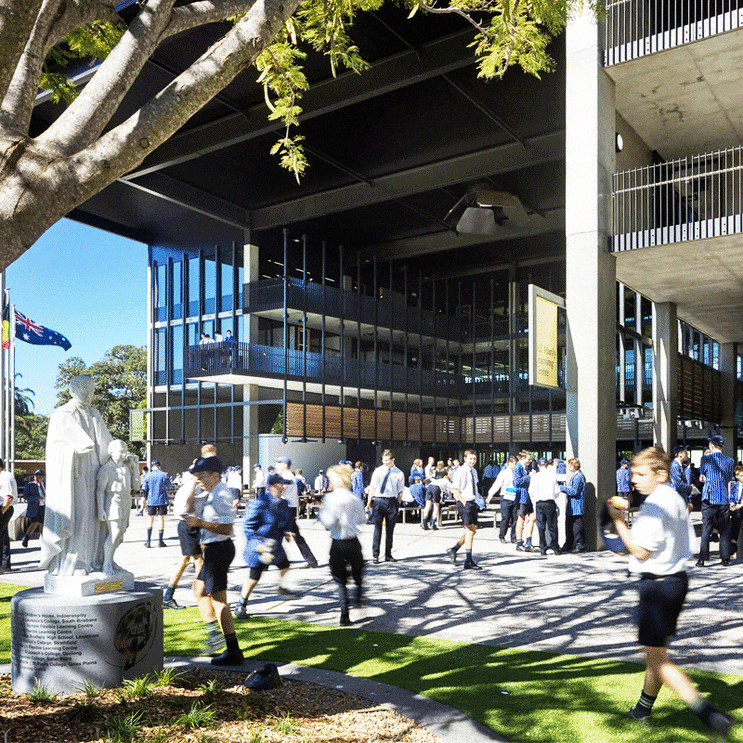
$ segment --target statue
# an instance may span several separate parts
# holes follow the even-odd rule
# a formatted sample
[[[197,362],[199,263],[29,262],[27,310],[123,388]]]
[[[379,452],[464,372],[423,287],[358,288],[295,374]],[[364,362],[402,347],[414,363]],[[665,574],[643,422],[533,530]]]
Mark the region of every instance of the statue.
[[[47,568],[51,576],[81,576],[100,571],[103,565],[103,535],[105,527],[98,518],[96,503],[96,476],[100,467],[107,459],[111,436],[101,416],[91,405],[95,383],[90,376],[76,376],[70,383],[71,401],[53,411],[50,418],[47,440],[46,456],[47,470],[46,509],[41,549],[40,568]]]
[[[136,456],[128,454],[127,444],[119,439],[115,439],[108,445],[109,458],[98,471],[96,496],[98,519],[107,525],[103,548],[103,572],[110,577],[124,570],[113,561],[113,555],[123,540],[124,534],[128,527],[131,508],[132,491],[138,490],[140,485],[139,464]]]

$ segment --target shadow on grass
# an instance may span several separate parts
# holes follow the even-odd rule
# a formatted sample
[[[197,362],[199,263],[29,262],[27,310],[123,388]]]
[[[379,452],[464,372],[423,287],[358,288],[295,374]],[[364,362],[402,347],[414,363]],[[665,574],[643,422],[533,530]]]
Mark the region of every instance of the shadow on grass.
[[[635,702],[642,686],[643,666],[633,663],[451,642],[361,630],[340,629],[260,617],[239,624],[237,629],[246,657],[305,665],[338,671],[405,688],[458,709],[512,741],[552,741],[562,743],[589,741],[648,741],[667,743],[708,740],[696,718],[670,692],[662,692],[651,724],[640,729],[624,715]],[[725,709],[740,710],[743,699],[743,678],[702,672],[692,673],[703,694]],[[169,654],[193,655],[200,651],[191,641],[202,634],[196,614],[191,618],[179,616],[179,622],[166,625],[166,647]]]

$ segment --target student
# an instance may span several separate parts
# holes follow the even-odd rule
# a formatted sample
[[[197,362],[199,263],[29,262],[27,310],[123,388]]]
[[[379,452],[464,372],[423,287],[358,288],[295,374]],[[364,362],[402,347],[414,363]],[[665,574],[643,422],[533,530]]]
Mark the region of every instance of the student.
[[[734,469],[735,482],[730,484],[730,494],[729,498],[730,502],[731,524],[731,538],[730,555],[733,556],[737,553],[737,545],[741,527],[743,520],[743,465],[736,465]]]
[[[216,456],[198,458],[189,470],[201,486],[205,495],[200,514],[195,514],[195,502],[193,496],[188,499],[186,508],[188,512],[183,519],[187,527],[199,527],[202,548],[203,562],[194,585],[194,593],[207,630],[207,652],[214,653],[225,643],[227,647],[222,654],[212,658],[211,663],[218,666],[239,665],[243,662],[243,656],[235,633],[233,617],[227,602],[227,573],[236,552],[231,538],[236,512],[231,494],[221,479],[223,465]],[[218,635],[220,627],[224,639]]]
[[[532,475],[529,490],[530,497],[534,505],[536,522],[539,536],[539,548],[542,556],[546,555],[548,547],[557,555],[562,554],[558,542],[557,507],[556,502],[557,491],[556,471],[554,466],[550,466],[546,458],[540,458],[538,462],[538,471]],[[547,534],[549,534],[549,546],[547,542]]]
[[[580,553],[585,552],[585,536],[583,519],[584,505],[584,491],[586,482],[585,477],[580,469],[580,460],[574,457],[567,461],[567,475],[566,484],[560,487],[560,491],[567,495],[566,536],[566,544],[563,550],[569,549],[573,553]]]
[[[489,489],[486,503],[490,503],[496,494],[500,493],[500,502],[501,520],[499,534],[500,543],[506,543],[506,536],[509,526],[511,527],[511,542],[516,544],[516,536],[515,529],[518,504],[516,501],[517,491],[513,484],[513,471],[517,462],[516,457],[509,456],[505,465],[500,471]]]
[[[245,518],[244,529],[246,540],[244,559],[249,571],[242,587],[240,601],[236,607],[235,618],[239,620],[247,619],[250,615],[247,610],[248,601],[263,572],[271,565],[275,565],[280,571],[280,576],[282,580],[291,567],[282,544],[282,540],[293,536],[291,529],[293,518],[289,504],[283,497],[285,490],[289,483],[282,474],[274,473],[267,478],[268,492],[250,501]],[[285,588],[280,581],[278,592],[284,595],[292,595],[292,590]]]
[[[388,562],[396,562],[396,558],[392,557],[393,534],[404,487],[404,473],[396,467],[394,453],[390,450],[384,450],[382,457],[382,464],[373,471],[367,499],[366,509],[371,515],[371,520],[374,525],[373,543],[372,548],[374,565],[380,562],[380,549],[383,521],[385,525],[385,538],[384,559]]]
[[[535,521],[535,516],[529,493],[530,475],[532,459],[532,453],[523,449],[518,456],[518,461],[513,470],[513,485],[518,491],[518,514],[516,526],[516,550],[530,552],[535,551],[532,545],[532,534]],[[523,540],[525,525],[526,527],[526,544]]]
[[[609,514],[630,555],[629,570],[640,575],[638,623],[639,637],[646,659],[646,671],[642,693],[636,705],[629,713],[630,718],[640,721],[650,717],[654,703],[663,683],[692,709],[709,731],[724,736],[730,732],[734,719],[714,707],[701,696],[687,675],[669,659],[666,646],[669,638],[676,633],[677,622],[688,588],[688,577],[684,567],[691,554],[692,527],[686,505],[669,483],[671,460],[662,448],[651,447],[637,454],[632,461],[632,478],[636,489],[646,497],[636,517],[631,532],[624,521],[624,511],[608,506]]]
[[[356,587],[355,604],[360,607],[362,602],[362,587],[363,559],[361,547],[358,536],[362,524],[366,522],[364,506],[360,499],[350,491],[352,470],[348,465],[335,465],[327,470],[331,489],[324,498],[317,518],[329,532],[332,540],[329,558],[329,565],[332,577],[338,587],[341,611],[340,626],[351,626],[347,586],[349,567]]]
[[[476,501],[478,493],[478,478],[475,466],[478,457],[474,450],[469,449],[464,452],[464,463],[455,470],[452,480],[452,492],[456,501],[457,509],[466,531],[454,546],[445,551],[452,564],[456,564],[456,553],[464,545],[466,558],[465,556],[464,569],[482,569],[473,559],[472,555],[473,547],[473,540],[478,528],[478,507]]]

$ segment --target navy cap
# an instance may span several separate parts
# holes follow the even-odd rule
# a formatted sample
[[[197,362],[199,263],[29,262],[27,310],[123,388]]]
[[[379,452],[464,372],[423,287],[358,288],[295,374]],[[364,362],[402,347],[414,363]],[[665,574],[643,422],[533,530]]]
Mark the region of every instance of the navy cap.
[[[708,437],[708,442],[709,442],[718,447],[722,447],[724,444],[724,437],[718,434]]]
[[[254,469],[258,469],[261,468],[261,465],[257,463],[258,464],[254,464],[253,467]]]
[[[161,462],[158,460],[154,460],[151,462],[151,466],[161,466]]]
[[[628,460],[624,459],[623,458],[620,462],[620,466],[624,465],[628,465],[629,464]]]
[[[684,445],[678,445],[673,448],[673,457],[675,457],[682,451],[686,451],[688,450],[688,446]]]
[[[267,468],[268,473],[269,472],[273,472],[275,471],[275,467],[273,465],[269,465]]]
[[[278,463],[282,463],[288,465],[286,466],[291,466],[291,462],[290,458],[284,456],[276,458],[275,462]]]
[[[321,468],[318,472],[318,474],[323,474],[326,472],[322,469]]]
[[[42,469],[38,469],[33,473],[35,477],[36,476],[44,476],[45,474],[43,470]]]
[[[269,487],[275,485],[280,485],[284,486],[287,484],[287,480],[284,479],[282,475],[276,473],[271,475],[267,479],[267,484]]]
[[[538,465],[546,465],[548,464],[548,460],[545,458],[543,457],[538,460]]]
[[[188,471],[192,474],[196,474],[202,472],[208,472],[221,473],[224,469],[220,460],[215,456],[208,457],[204,457],[197,459]]]

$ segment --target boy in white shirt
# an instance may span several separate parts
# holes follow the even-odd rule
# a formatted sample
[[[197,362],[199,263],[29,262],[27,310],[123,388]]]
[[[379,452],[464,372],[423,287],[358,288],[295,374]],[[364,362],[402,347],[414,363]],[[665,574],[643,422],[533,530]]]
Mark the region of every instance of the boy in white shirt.
[[[550,467],[546,458],[540,458],[538,462],[538,471],[532,474],[529,489],[529,495],[534,506],[539,539],[539,547],[541,555],[545,557],[548,547],[556,554],[561,554],[558,539],[557,508],[556,501],[558,491],[555,467]],[[551,540],[549,546],[547,544],[547,532]]]
[[[646,496],[630,532],[624,520],[624,512],[608,504],[609,514],[630,555],[629,570],[640,574],[638,623],[639,639],[646,656],[646,671],[642,693],[636,705],[629,713],[630,718],[640,720],[650,717],[653,705],[664,683],[692,709],[709,731],[726,737],[734,723],[734,719],[714,707],[701,696],[689,677],[677,666],[670,661],[666,645],[670,636],[676,634],[676,624],[688,589],[688,577],[684,567],[691,554],[692,526],[685,503],[669,484],[671,459],[661,447],[651,447],[637,454],[632,461],[632,480],[637,490]]]

